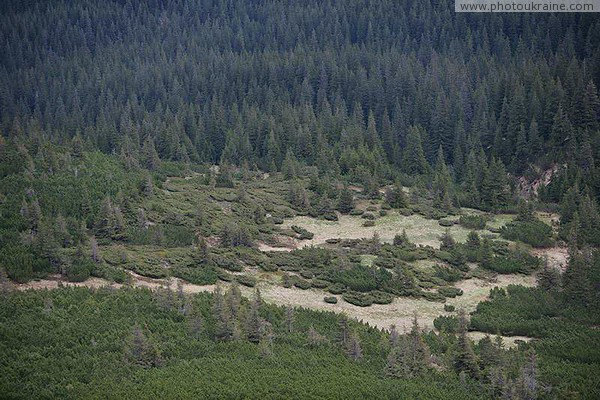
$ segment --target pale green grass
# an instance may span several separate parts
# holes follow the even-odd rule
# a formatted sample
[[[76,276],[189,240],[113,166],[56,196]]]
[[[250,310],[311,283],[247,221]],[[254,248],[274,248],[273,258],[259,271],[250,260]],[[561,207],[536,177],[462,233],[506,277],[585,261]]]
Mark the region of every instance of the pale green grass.
[[[410,240],[417,244],[439,247],[439,238],[447,228],[457,242],[465,242],[470,230],[457,225],[448,228],[441,227],[437,220],[429,219],[419,215],[404,216],[395,211],[390,211],[388,215],[377,219],[374,227],[363,227],[364,219],[357,216],[342,215],[338,221],[326,221],[304,216],[296,217],[285,221],[284,226],[288,228],[292,225],[298,225],[314,233],[314,239],[300,242],[301,246],[324,244],[327,239],[335,238],[350,239],[371,238],[376,231],[383,242],[391,242],[394,236],[405,230]],[[502,219],[495,224],[504,224]]]

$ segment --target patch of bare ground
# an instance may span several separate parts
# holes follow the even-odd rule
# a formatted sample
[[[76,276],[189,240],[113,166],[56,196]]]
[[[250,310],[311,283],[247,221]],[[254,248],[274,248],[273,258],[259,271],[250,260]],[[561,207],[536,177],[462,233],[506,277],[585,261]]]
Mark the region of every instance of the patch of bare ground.
[[[288,236],[282,235],[274,235],[272,243],[258,242],[258,249],[263,252],[276,251],[286,251],[288,252],[298,248],[297,241],[293,238]]]
[[[549,266],[559,269],[564,272],[566,268],[568,260],[568,249],[565,247],[551,247],[553,248],[541,249],[534,249],[530,252],[534,255],[543,258],[547,258]]]
[[[293,225],[297,225],[315,234],[312,240],[304,240],[298,243],[300,247],[325,244],[328,239],[338,238],[349,239],[371,238],[376,231],[383,242],[391,242],[396,234],[400,234],[405,229],[410,240],[417,244],[439,247],[439,238],[447,228],[458,242],[465,242],[469,231],[458,224],[448,228],[440,227],[438,220],[428,219],[420,215],[403,216],[396,211],[390,211],[388,215],[375,219],[375,226],[369,227],[363,227],[364,219],[357,216],[341,215],[338,221],[326,221],[304,216],[299,216],[285,221],[283,227],[288,229]]]

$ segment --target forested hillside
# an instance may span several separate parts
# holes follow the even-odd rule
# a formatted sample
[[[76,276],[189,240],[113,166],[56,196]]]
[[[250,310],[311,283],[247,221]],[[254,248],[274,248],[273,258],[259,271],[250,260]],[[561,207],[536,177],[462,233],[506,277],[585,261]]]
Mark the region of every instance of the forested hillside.
[[[486,198],[485,177],[497,170],[519,175],[533,170],[553,168],[569,176],[568,183],[546,193],[548,200],[558,201],[562,193],[577,180],[596,197],[600,190],[595,165],[599,147],[600,24],[593,14],[455,14],[451,1],[364,1],[257,2],[200,0],[196,1],[35,2],[7,1],[2,3],[1,31],[3,47],[0,83],[0,123],[6,136],[50,139],[64,144],[79,136],[87,146],[134,160],[151,169],[153,152],[167,160],[258,165],[262,170],[279,170],[287,154],[330,173],[348,174],[359,181],[389,177],[398,170],[412,175],[427,173],[441,154],[452,167],[453,180],[463,185],[460,204],[496,206],[496,199]],[[562,171],[565,162],[574,170]]]

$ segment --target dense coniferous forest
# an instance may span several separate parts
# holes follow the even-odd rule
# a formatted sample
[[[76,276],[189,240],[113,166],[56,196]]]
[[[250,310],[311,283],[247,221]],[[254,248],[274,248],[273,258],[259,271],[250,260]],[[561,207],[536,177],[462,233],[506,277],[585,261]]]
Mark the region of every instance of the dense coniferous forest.
[[[384,0],[268,1],[221,0],[7,1],[0,2],[0,361],[0,398],[159,398],[598,398],[600,294],[600,18],[594,13],[455,14],[453,1]],[[417,315],[402,327],[367,323],[371,316],[389,315],[392,322],[407,305],[419,304]],[[294,304],[296,294],[319,302]],[[476,341],[471,330],[486,336]]]

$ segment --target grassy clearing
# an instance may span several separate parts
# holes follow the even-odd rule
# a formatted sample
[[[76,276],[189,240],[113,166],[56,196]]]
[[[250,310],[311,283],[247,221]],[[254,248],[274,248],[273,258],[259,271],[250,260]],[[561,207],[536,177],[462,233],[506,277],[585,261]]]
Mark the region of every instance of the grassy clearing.
[[[386,216],[376,219],[374,227],[363,227],[364,219],[357,216],[342,215],[338,221],[326,221],[304,216],[295,217],[284,222],[284,227],[288,228],[294,225],[300,226],[314,233],[314,239],[301,241],[298,246],[319,245],[324,244],[326,240],[336,238],[350,239],[371,238],[376,231],[384,242],[391,242],[396,234],[400,234],[405,229],[410,240],[417,244],[439,248],[439,238],[447,228],[458,242],[465,242],[470,230],[455,224],[448,228],[441,227],[437,220],[429,219],[417,214],[405,217],[396,211],[390,211]],[[514,217],[510,215],[510,219],[504,217],[494,221],[494,226],[501,226]],[[488,230],[479,232],[489,234]]]

